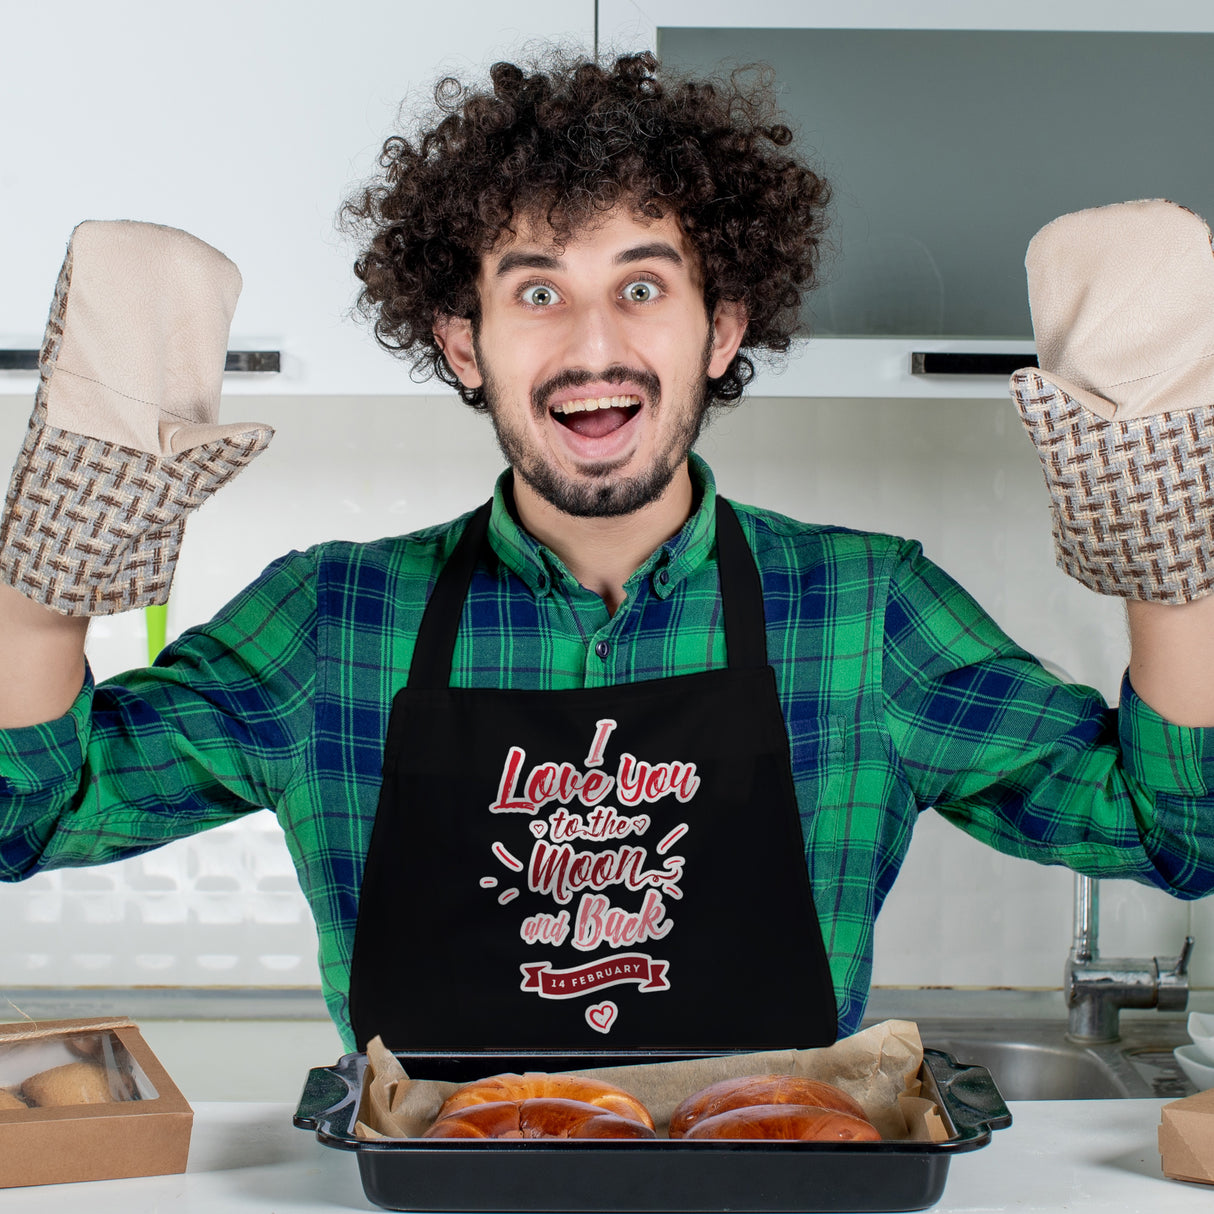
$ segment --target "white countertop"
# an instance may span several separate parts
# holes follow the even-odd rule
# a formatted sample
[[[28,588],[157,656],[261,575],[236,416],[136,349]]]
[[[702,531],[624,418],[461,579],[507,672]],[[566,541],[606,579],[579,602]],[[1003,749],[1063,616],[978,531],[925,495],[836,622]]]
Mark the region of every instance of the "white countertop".
[[[1120,1214],[1207,1214],[1214,1199],[1214,1188],[1168,1180],[1162,1176],[1155,1140],[1162,1100],[1013,1102],[1014,1125],[995,1133],[989,1146],[953,1158],[942,1200],[932,1209],[952,1214],[1116,1211]],[[364,1196],[354,1155],[320,1145],[313,1134],[292,1127],[293,1103],[197,1102],[188,1170],[182,1175],[4,1190],[0,1199],[6,1214],[58,1214],[67,1207],[97,1214],[288,1214],[377,1209]]]

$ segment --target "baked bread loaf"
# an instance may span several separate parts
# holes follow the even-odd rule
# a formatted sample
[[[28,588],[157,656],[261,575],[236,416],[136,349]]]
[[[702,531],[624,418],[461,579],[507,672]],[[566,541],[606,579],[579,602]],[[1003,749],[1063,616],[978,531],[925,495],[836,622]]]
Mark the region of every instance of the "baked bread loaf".
[[[581,1139],[650,1139],[655,1137],[654,1130],[636,1119],[615,1114],[595,1105],[570,1099],[542,1098],[470,1104],[463,1108],[440,1116],[422,1137],[429,1138]]]
[[[833,1110],[866,1120],[864,1111],[857,1101],[837,1086],[818,1080],[792,1075],[766,1074],[723,1080],[695,1092],[680,1103],[671,1115],[668,1137],[681,1138],[694,1124],[727,1111],[748,1106],[787,1104]]]
[[[22,1109],[27,1109],[29,1106],[12,1091],[6,1088],[0,1088],[0,1111],[6,1111]]]
[[[103,1048],[102,1036],[98,1033],[90,1033],[62,1039],[68,1050],[78,1057],[97,1060],[101,1059]]]
[[[768,1104],[731,1109],[695,1123],[683,1136],[686,1140],[734,1139],[756,1139],[831,1142],[880,1141],[880,1135],[873,1125],[865,1119],[844,1112],[816,1107],[785,1104]]]
[[[467,1084],[456,1090],[445,1102],[439,1112],[440,1119],[452,1113],[482,1104],[554,1099],[579,1102],[639,1123],[651,1130],[655,1127],[650,1113],[641,1102],[619,1087],[599,1080],[569,1075],[538,1073],[521,1074],[505,1073]]]
[[[40,1107],[57,1107],[84,1104],[108,1103],[114,1100],[104,1067],[91,1062],[80,1061],[60,1065],[38,1073],[25,1080],[21,1088],[22,1095],[33,1105]]]

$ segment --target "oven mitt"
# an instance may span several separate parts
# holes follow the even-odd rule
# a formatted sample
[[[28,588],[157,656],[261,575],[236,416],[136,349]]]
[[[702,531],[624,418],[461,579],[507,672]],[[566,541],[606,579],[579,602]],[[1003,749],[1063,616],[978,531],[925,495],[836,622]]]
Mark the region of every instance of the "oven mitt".
[[[1101,594],[1166,603],[1188,602],[1214,590],[1214,252],[1210,230],[1198,215],[1169,201],[1145,200],[1096,208],[1062,216],[1040,230],[1029,245],[1025,264],[1039,367],[1015,371],[1009,388],[1040,457],[1051,499],[1057,563],[1070,575]]]
[[[30,598],[71,616],[103,615],[167,601],[187,515],[249,463],[269,443],[273,430],[259,424],[216,424],[230,322],[242,284],[236,266],[215,249],[183,231],[146,223],[89,221],[74,229],[58,281],[39,358],[40,378],[29,427],[11,479],[0,526],[0,578]]]

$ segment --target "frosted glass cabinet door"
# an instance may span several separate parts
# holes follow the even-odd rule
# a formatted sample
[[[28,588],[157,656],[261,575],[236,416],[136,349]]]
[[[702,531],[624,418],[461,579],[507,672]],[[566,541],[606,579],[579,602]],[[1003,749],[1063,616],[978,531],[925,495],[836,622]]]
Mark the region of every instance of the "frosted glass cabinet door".
[[[741,9],[711,0],[689,5],[678,0],[603,1],[600,40],[653,44],[666,63],[700,73],[751,63],[769,64],[776,73],[781,102],[808,153],[834,185],[833,214],[824,282],[803,313],[803,330],[815,339],[799,348],[787,375],[760,377],[755,391],[773,395],[1004,395],[1007,372],[1031,357],[1032,337],[1023,266],[1026,245],[1040,226],[1068,211],[1136,198],[1169,197],[1214,220],[1214,140],[1208,118],[1214,107],[1214,10],[1193,0],[1145,6],[1079,2],[966,5],[928,0],[914,7],[877,1],[853,10],[809,0],[764,0]],[[914,351],[995,354],[991,377],[911,374]]]
[[[354,297],[353,253],[337,230],[336,215],[345,197],[375,170],[379,148],[405,98],[407,114],[430,104],[429,87],[443,72],[481,77],[486,64],[518,53],[530,39],[557,38],[588,49],[593,45],[594,0],[462,0],[458,6],[382,0],[282,3],[277,0],[221,0],[185,5],[139,0],[116,4],[60,0],[52,14],[36,3],[5,5],[2,37],[7,53],[0,83],[4,138],[0,178],[0,349],[37,347],[69,233],[81,219],[142,219],[187,229],[224,251],[241,269],[245,285],[231,331],[233,347],[282,350],[282,374],[241,377],[227,391],[323,394],[419,392],[405,366],[378,349],[366,331],[347,316]],[[30,396],[35,376],[0,371],[0,394]]]

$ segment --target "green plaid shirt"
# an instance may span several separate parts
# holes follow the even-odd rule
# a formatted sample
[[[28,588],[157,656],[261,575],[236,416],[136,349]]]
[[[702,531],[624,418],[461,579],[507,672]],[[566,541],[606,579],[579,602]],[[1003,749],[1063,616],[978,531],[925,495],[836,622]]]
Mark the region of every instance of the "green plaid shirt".
[[[1214,888],[1214,732],[1166,724],[1124,685],[1120,711],[1111,711],[1091,689],[1060,684],[1006,637],[969,596],[906,540],[805,524],[744,505],[737,512],[762,574],[769,653],[788,730],[806,858],[836,991],[841,1035],[859,1026],[870,980],[874,920],[906,853],[917,814],[929,805],[975,837],[1008,853],[1097,875],[1129,877],[1193,898]],[[463,529],[460,521],[369,544],[330,542],[280,559],[206,625],[183,633],[151,668],[85,687],[67,716],[45,725],[0,732],[0,876],[13,881],[43,868],[114,861],[268,806],[277,814],[318,927],[323,988],[332,1016],[352,1048],[346,998],[360,884],[381,781],[382,752],[393,694],[405,683],[422,610],[436,575]],[[479,567],[464,609],[451,684],[459,686],[564,689],[675,676],[723,666],[725,657],[714,540],[714,482],[705,464],[692,457],[699,498],[695,514],[627,581],[627,599],[614,615],[514,522],[498,481],[491,525],[492,557]]]

